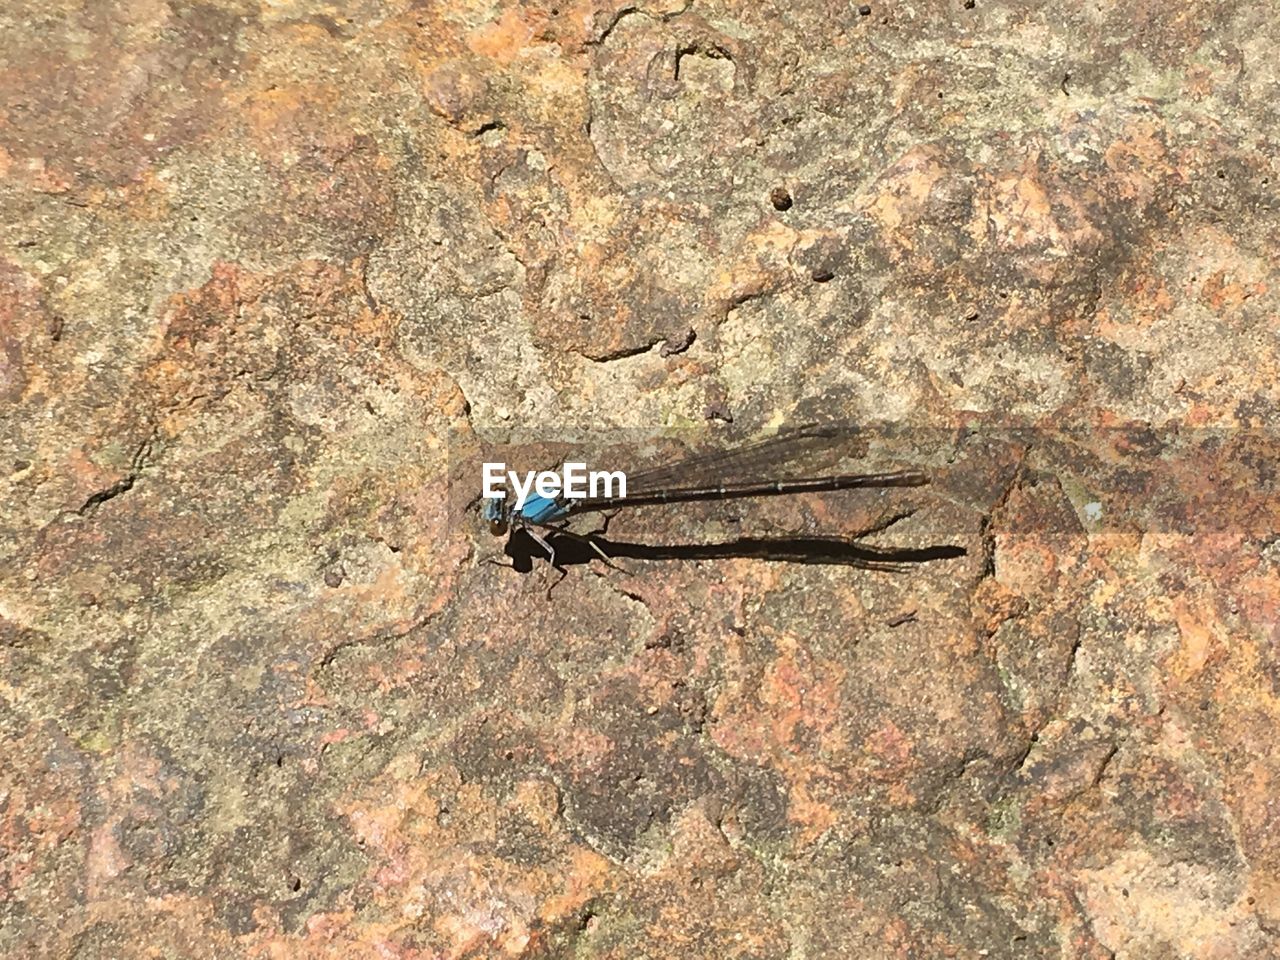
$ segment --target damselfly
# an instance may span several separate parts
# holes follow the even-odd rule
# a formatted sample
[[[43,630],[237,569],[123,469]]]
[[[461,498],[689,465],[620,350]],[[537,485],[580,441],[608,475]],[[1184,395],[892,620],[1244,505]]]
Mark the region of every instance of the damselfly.
[[[915,469],[868,473],[804,473],[805,460],[851,436],[848,429],[812,425],[740,447],[693,457],[627,475],[625,495],[574,498],[531,495],[518,508],[512,498],[484,498],[480,514],[495,535],[502,536],[512,529],[521,529],[546,552],[555,566],[555,548],[535,528],[546,528],[563,534],[566,521],[581,514],[641,506],[867,488],[915,487],[929,483],[927,475]],[[588,537],[595,551],[607,562],[610,558]]]

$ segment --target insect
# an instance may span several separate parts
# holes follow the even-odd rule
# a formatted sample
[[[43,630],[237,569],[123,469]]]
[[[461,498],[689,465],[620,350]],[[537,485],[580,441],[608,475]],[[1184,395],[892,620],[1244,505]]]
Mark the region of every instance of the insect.
[[[530,496],[518,505],[511,498],[495,497],[482,498],[481,516],[496,537],[520,529],[544,550],[555,567],[556,549],[543,531],[563,534],[568,520],[582,514],[649,505],[771,496],[865,488],[915,487],[929,484],[927,474],[914,470],[867,473],[805,473],[802,469],[805,458],[850,436],[848,430],[824,426],[809,426],[736,448],[691,457],[626,476],[626,495],[569,498],[565,496]],[[586,542],[607,563],[610,558],[593,538],[573,536]]]

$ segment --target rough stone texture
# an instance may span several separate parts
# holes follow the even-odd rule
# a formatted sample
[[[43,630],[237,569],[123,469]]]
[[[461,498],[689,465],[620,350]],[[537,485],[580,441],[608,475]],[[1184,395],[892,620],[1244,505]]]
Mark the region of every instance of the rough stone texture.
[[[1267,2],[880,3],[599,0],[321,2],[5,0],[0,28],[0,954],[15,957],[506,958],[1260,958],[1280,956],[1280,569],[1275,426],[1280,405],[1279,20]],[[485,562],[498,550],[464,515],[479,445],[531,432],[552,441],[589,427],[654,433],[703,424],[732,417],[738,434],[823,417],[896,426],[895,456],[933,472],[931,488],[693,513],[618,519],[617,536],[728,535],[751,520],[844,534],[879,525],[878,545],[963,544],[969,554],[896,574],[749,558],[572,566],[563,582]]]

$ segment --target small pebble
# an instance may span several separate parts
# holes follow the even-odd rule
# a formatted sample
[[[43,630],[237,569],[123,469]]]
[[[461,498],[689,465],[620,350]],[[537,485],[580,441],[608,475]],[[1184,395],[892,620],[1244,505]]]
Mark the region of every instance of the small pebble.
[[[696,332],[691,328],[682,334],[667,340],[660,350],[660,355],[665,358],[682,353],[688,349],[696,339]]]
[[[862,4],[864,5],[859,6],[858,11],[860,15],[865,17],[870,16],[872,11],[871,6],[867,4]]]

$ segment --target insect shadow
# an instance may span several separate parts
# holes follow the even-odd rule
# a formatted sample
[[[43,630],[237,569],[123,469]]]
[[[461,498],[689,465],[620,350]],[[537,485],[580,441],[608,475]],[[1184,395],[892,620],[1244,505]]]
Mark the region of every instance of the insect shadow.
[[[725,542],[703,543],[652,544],[614,539],[600,534],[583,535],[545,529],[541,534],[554,552],[554,567],[564,575],[568,567],[582,565],[601,558],[601,552],[610,559],[669,560],[696,560],[738,558],[756,558],[781,562],[851,566],[863,569],[904,572],[919,564],[967,556],[965,547],[949,544],[915,548],[875,547],[838,537],[739,537]],[[503,551],[517,572],[528,573],[533,569],[535,559],[551,559],[551,555],[521,527],[511,531]]]

